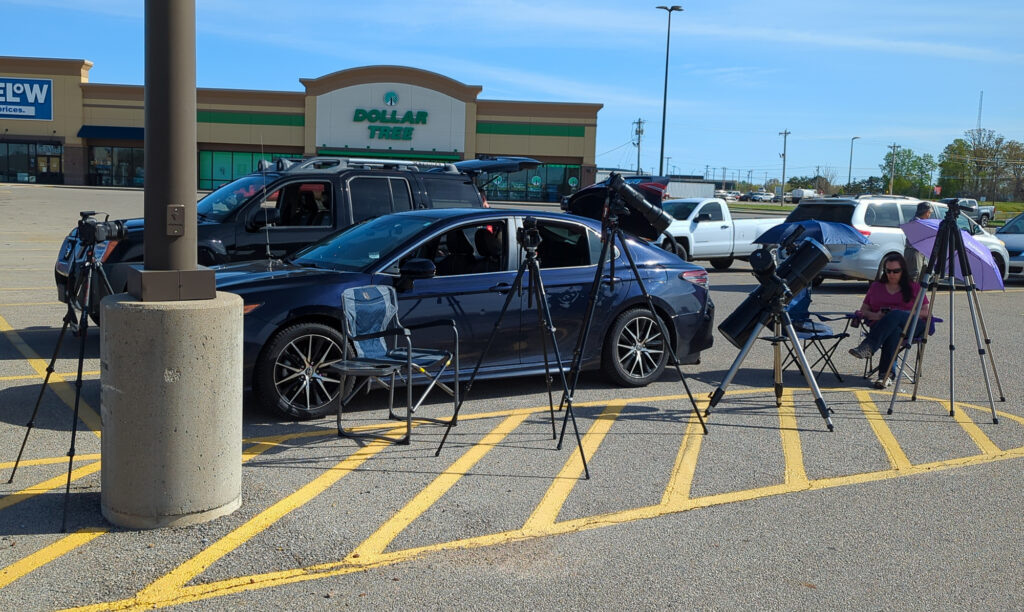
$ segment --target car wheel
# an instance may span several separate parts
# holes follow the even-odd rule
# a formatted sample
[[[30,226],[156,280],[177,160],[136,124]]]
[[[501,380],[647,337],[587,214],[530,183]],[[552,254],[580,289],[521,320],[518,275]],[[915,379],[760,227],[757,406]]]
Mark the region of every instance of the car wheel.
[[[717,270],[723,271],[729,269],[735,259],[731,257],[727,257],[725,258],[714,258],[710,259],[711,265]]]
[[[984,227],[988,227],[990,218],[988,214],[982,214],[979,220],[979,224]]]
[[[637,387],[645,386],[657,379],[665,369],[669,355],[668,347],[656,320],[650,311],[645,308],[634,308],[624,312],[617,317],[608,334],[602,353],[602,369],[606,377],[612,382],[620,386]]]
[[[330,326],[318,323],[300,323],[283,329],[273,336],[256,363],[254,387],[258,393],[260,403],[271,412],[293,419],[302,420],[322,417],[336,409],[335,401],[346,382],[343,377],[329,371],[327,366],[342,359],[344,342],[342,334]]]
[[[1001,256],[995,253],[992,253],[994,261],[996,265],[999,272],[1000,278],[1006,278],[1006,265]]]
[[[665,250],[676,254],[685,261],[689,260],[688,254],[685,246],[677,240],[673,246],[673,241],[666,238],[662,244],[662,248]]]

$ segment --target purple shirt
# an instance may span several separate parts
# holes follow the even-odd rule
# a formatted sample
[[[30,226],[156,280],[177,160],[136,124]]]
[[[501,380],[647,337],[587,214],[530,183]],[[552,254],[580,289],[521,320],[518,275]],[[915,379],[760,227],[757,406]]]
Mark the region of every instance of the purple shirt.
[[[884,308],[909,311],[912,309],[914,301],[921,289],[919,283],[915,282],[911,282],[912,298],[909,302],[904,301],[902,291],[897,290],[894,294],[890,294],[886,287],[886,283],[876,281],[871,284],[867,293],[864,299],[864,303],[868,306],[871,311],[878,312]],[[924,296],[923,306],[928,306],[928,301],[927,296]]]

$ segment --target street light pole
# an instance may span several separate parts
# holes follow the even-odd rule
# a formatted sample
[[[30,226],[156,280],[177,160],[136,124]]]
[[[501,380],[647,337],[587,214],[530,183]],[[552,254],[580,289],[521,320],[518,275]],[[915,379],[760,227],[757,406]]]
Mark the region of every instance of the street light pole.
[[[665,74],[663,96],[663,107],[661,137],[661,147],[659,159],[659,176],[663,174],[665,133],[666,127],[667,93],[669,56],[669,52],[671,29],[671,14],[675,11],[683,11],[682,7],[676,5],[670,6],[657,6],[656,8],[664,10],[668,13],[668,26],[666,46]]]
[[[847,190],[849,191],[851,186],[852,178],[852,165],[853,149],[854,141],[860,138],[859,136],[851,137],[850,150],[848,173]]]

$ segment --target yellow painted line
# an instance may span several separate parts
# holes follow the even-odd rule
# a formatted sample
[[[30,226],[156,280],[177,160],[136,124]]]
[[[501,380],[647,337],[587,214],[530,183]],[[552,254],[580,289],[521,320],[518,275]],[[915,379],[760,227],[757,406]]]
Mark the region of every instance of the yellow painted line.
[[[347,556],[345,560],[351,562],[362,557],[369,557],[380,554],[394,539],[403,530],[431,506],[502,440],[503,440],[530,415],[517,415],[508,417],[462,455],[448,468]]]
[[[571,448],[572,454],[552,483],[542,499],[524,525],[524,531],[542,531],[544,527],[555,523],[561,509],[583,472],[583,464],[579,457],[579,447],[575,444],[566,444]],[[608,403],[590,428],[581,439],[584,455],[588,457],[592,457],[626,404],[628,400],[618,400]],[[575,442],[575,437],[568,432],[565,440]]]
[[[954,403],[954,406],[961,408],[958,410],[954,410],[954,419],[965,431],[971,438],[982,452],[986,454],[997,454],[1002,450],[994,444],[991,440],[971,419],[961,403]]]
[[[784,483],[798,487],[803,487],[807,485],[808,479],[806,472],[795,412],[792,389],[783,389],[783,394],[779,408],[780,433],[785,462],[785,474]]]
[[[134,605],[147,606],[178,597],[181,588],[218,560],[268,528],[289,513],[302,506],[389,445],[382,441],[374,441],[363,447],[299,489],[261,512],[198,554],[155,581],[137,594],[133,601]],[[393,427],[389,433],[396,434],[401,427]]]
[[[25,460],[23,459],[20,464],[20,467],[58,464],[67,464],[67,455],[59,457],[51,457],[39,459]],[[89,454],[76,454],[74,460],[79,462],[82,461],[95,461],[100,459],[100,453],[93,453]],[[0,470],[13,469],[15,461],[0,463]]]
[[[871,428],[880,442],[892,468],[898,471],[909,470],[912,466],[910,461],[902,449],[871,397],[867,391],[857,391],[855,394]]]
[[[50,491],[57,488],[66,486],[68,475],[62,474],[0,498],[0,511],[14,505]],[[99,471],[101,462],[96,462],[74,469],[70,474],[72,482],[76,480]]]
[[[45,377],[45,370],[42,375],[38,374],[24,375],[8,376],[0,377],[0,381],[8,381],[32,379],[39,380],[43,380]],[[60,373],[54,372],[53,376],[73,379],[77,377],[77,372],[67,373]],[[83,378],[98,376],[100,375],[100,371],[83,371]]]
[[[664,492],[660,506],[670,511],[681,510],[688,503],[692,486],[692,481],[696,470],[698,458],[704,435],[698,419],[691,413],[690,420],[674,464],[668,483]],[[703,411],[709,402],[709,400],[697,401],[697,409]]]
[[[40,377],[45,377],[48,363],[40,358],[23,340],[4,318],[0,315],[0,330],[26,359]],[[51,377],[51,383],[50,387],[64,402],[67,406],[73,409],[75,401],[75,390],[71,384],[66,384],[66,380],[60,375],[54,373]],[[101,420],[98,414],[85,401],[80,399],[79,404],[79,418],[97,437],[101,437]]]
[[[63,538],[54,544],[29,555],[0,570],[0,589],[21,577],[28,574],[56,558],[90,542],[108,531],[108,528],[91,527],[82,529],[70,535]]]

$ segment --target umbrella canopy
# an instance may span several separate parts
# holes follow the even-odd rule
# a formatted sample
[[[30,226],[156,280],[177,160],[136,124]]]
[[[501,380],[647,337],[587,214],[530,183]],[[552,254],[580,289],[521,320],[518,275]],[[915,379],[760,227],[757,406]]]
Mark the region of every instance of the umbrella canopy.
[[[958,230],[962,236],[968,262],[978,290],[995,290],[1004,288],[1002,277],[990,251],[965,231]],[[933,249],[940,224],[939,219],[915,219],[901,226],[907,238],[910,245],[930,258]],[[947,273],[952,270],[956,278],[963,281],[963,276],[958,259],[954,259],[952,265],[947,261],[945,266]]]
[[[809,219],[805,220],[785,223],[772,227],[757,238],[752,242],[760,244],[780,244],[794,232],[797,227],[804,227],[799,239],[811,238],[825,245],[847,245],[868,244],[868,239],[851,226],[846,224]]]

